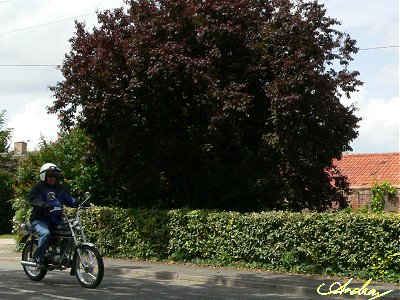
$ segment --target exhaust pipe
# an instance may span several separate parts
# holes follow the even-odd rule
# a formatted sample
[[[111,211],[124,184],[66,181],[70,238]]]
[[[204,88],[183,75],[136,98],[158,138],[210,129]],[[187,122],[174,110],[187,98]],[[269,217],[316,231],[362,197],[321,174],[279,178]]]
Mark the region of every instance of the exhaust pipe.
[[[31,267],[35,267],[37,266],[36,262],[26,261],[21,261],[21,265]]]

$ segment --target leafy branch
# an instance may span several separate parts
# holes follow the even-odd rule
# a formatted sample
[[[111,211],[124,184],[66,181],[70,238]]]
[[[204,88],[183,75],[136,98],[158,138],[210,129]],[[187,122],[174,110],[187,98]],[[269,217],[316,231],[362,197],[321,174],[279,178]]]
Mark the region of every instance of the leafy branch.
[[[376,182],[375,182],[371,189],[372,195],[371,203],[371,207],[373,212],[383,212],[384,210],[384,202],[385,196],[395,196],[397,192],[396,187],[395,187],[388,181],[386,180],[380,183]]]

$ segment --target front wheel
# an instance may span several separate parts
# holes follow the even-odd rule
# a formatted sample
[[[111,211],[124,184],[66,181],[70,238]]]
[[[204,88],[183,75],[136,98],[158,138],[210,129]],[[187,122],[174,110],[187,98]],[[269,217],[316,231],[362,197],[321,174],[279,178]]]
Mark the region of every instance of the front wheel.
[[[35,267],[23,266],[24,271],[28,277],[32,280],[37,281],[39,281],[44,278],[47,273],[47,269],[43,269],[39,270]],[[22,261],[33,261],[33,255],[37,248],[37,240],[34,241],[30,240],[31,241],[27,241],[22,251]]]
[[[88,288],[94,288],[98,286],[101,282],[103,278],[104,274],[104,265],[102,257],[97,249],[91,246],[87,245],[83,245],[82,247],[77,249],[74,255],[74,260],[73,268],[75,268],[76,276],[79,282],[83,287]]]

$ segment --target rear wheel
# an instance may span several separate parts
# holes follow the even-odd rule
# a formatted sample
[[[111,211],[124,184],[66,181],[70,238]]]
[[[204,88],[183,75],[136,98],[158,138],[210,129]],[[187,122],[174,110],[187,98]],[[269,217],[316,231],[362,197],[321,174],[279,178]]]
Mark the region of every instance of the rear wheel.
[[[28,277],[32,280],[37,281],[39,281],[44,278],[47,273],[47,269],[43,269],[39,270],[35,267],[23,266],[24,271]],[[22,260],[25,261],[34,261],[33,256],[33,255],[37,248],[37,241],[28,241],[25,245],[22,251]]]
[[[77,249],[74,255],[74,260],[73,268],[75,268],[76,276],[80,284],[86,288],[94,288],[98,286],[101,282],[103,278],[104,274],[104,265],[103,260],[98,250],[91,246],[87,245],[83,245],[82,248]],[[80,250],[81,255],[77,254]]]

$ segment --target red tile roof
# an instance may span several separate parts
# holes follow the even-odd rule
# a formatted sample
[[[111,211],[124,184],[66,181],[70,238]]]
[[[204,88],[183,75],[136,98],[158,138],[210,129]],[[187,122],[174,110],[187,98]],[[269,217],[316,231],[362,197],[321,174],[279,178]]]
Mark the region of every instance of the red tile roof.
[[[394,153],[361,154],[344,154],[341,160],[334,160],[334,165],[336,165],[343,175],[347,176],[351,187],[354,186],[371,186],[376,181],[380,183],[385,180],[389,181],[393,185],[400,186],[400,152]]]

